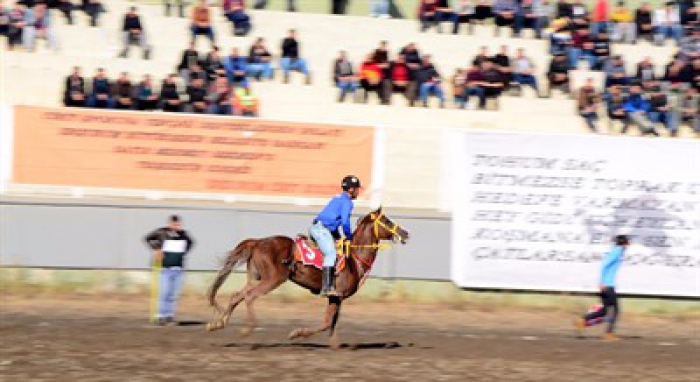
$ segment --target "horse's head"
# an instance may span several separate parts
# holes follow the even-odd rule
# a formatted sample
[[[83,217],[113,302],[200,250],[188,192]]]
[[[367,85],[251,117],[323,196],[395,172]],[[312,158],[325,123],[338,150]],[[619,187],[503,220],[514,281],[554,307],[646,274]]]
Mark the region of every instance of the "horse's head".
[[[409,232],[394,222],[382,212],[382,208],[381,207],[367,215],[364,219],[368,224],[372,224],[373,228],[373,233],[376,238],[380,240],[391,240],[395,242],[400,242],[404,245],[409,238]]]

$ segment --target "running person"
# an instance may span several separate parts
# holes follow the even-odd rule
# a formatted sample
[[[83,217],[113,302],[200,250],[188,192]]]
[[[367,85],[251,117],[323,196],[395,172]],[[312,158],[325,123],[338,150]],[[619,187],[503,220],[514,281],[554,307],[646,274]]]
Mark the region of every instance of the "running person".
[[[343,191],[332,199],[314,220],[309,232],[320,248],[323,255],[323,277],[321,293],[322,296],[338,296],[335,287],[335,265],[337,257],[337,253],[335,241],[341,238],[341,234],[340,230],[342,229],[342,235],[348,240],[352,240],[352,231],[350,219],[354,205],[353,201],[358,197],[361,186],[360,180],[354,176],[346,176],[342,181],[341,186]]]
[[[602,309],[595,310],[576,320],[577,328],[581,334],[586,327],[596,325],[603,322],[608,322],[608,327],[603,339],[610,341],[615,341],[620,339],[614,335],[615,324],[620,311],[617,295],[615,289],[617,273],[622,262],[624,254],[629,244],[629,238],[625,235],[617,235],[614,240],[615,244],[611,250],[603,257],[600,286],[601,293],[600,294],[603,306]]]

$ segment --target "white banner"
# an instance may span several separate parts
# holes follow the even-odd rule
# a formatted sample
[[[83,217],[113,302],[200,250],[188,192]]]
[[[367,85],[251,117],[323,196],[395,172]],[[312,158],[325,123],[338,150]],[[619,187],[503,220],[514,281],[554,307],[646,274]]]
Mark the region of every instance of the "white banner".
[[[574,291],[596,291],[600,275],[600,259],[610,247],[611,238],[618,233],[631,235],[632,240],[617,278],[618,291],[622,293],[700,297],[700,142],[689,140],[468,132],[456,133],[452,140],[450,173],[453,217],[452,234],[452,280],[462,287]]]

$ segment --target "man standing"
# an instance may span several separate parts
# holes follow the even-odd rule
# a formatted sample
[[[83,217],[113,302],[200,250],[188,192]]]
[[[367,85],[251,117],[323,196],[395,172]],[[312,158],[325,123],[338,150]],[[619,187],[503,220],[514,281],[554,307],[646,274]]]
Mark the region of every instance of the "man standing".
[[[617,235],[614,240],[615,246],[603,257],[600,285],[600,294],[603,305],[602,309],[595,310],[576,320],[575,324],[580,334],[588,326],[595,325],[605,321],[608,322],[608,327],[603,340],[610,341],[616,341],[620,339],[614,335],[615,323],[620,310],[615,289],[617,273],[622,262],[624,254],[629,244],[629,238],[625,235]]]
[[[171,215],[168,226],[156,230],[145,237],[146,242],[153,251],[154,261],[154,266],[160,269],[160,280],[156,324],[162,326],[173,321],[176,306],[184,276],[183,267],[185,255],[190,251],[194,243],[186,231],[182,229],[181,221],[179,215]]]

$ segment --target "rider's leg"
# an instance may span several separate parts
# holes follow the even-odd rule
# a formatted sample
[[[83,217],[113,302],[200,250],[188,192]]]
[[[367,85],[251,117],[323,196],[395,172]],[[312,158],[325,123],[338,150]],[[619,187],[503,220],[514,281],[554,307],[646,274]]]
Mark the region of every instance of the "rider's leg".
[[[310,233],[319,246],[324,256],[323,263],[323,283],[321,293],[323,296],[335,293],[334,280],[334,269],[337,257],[337,255],[334,238],[328,229],[320,223],[316,223],[310,230]]]

